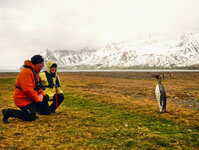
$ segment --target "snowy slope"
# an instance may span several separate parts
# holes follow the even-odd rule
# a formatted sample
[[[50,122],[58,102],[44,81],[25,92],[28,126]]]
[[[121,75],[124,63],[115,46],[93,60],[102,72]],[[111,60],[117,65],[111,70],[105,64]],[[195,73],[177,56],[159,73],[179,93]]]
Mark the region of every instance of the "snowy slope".
[[[48,60],[52,60],[56,62],[57,62],[57,63],[60,67],[71,66],[78,64],[83,61],[89,58],[95,50],[90,50],[87,48],[85,48],[79,51],[69,50],[59,50],[51,51],[47,49],[48,50],[46,50],[42,53],[41,54],[44,58],[45,62],[50,61]]]
[[[42,54],[46,60],[52,60],[57,61],[59,65],[63,67],[83,69],[90,69],[88,68],[97,69],[102,69],[121,68],[119,69],[128,68],[170,68],[187,67],[199,64],[199,33],[195,32],[188,32],[190,33],[185,33],[181,35],[175,39],[166,39],[162,37],[154,36],[150,36],[145,38],[119,43],[114,43],[97,50],[90,50],[87,48],[79,51],[59,50],[51,52],[52,51],[47,50]]]

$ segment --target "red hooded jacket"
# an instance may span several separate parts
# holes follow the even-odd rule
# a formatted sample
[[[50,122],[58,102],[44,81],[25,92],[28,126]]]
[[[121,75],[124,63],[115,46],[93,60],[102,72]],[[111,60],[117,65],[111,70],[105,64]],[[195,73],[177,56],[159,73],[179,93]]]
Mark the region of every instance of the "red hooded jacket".
[[[39,91],[35,91],[34,89],[36,86],[35,87],[35,82],[34,75],[31,69],[27,68],[23,68],[19,73],[17,77],[16,84],[16,86],[21,88],[22,89],[15,88],[14,93],[14,100],[17,107],[23,107],[33,102],[33,101],[38,102],[39,102],[39,98],[38,93],[42,95],[45,95],[44,91],[41,88]],[[23,64],[31,67],[36,71],[37,75],[36,75],[39,82],[39,70],[30,62],[32,61],[26,60]]]

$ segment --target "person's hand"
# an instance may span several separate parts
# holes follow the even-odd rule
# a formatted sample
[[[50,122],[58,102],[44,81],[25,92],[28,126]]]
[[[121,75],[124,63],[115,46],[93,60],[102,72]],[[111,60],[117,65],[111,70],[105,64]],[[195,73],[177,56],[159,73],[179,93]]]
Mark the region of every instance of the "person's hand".
[[[39,97],[39,102],[42,102],[43,100],[43,95],[38,95]]]

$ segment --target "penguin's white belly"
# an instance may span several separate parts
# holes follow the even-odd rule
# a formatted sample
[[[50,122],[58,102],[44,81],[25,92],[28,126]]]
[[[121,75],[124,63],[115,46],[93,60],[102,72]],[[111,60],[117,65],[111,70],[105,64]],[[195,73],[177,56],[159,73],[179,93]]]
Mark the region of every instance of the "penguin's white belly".
[[[158,83],[156,86],[155,92],[156,98],[158,102],[159,105],[160,103],[160,91]]]
[[[161,95],[158,83],[156,86],[155,93],[158,104],[160,112],[162,112],[162,107],[160,103],[161,98],[160,100]]]

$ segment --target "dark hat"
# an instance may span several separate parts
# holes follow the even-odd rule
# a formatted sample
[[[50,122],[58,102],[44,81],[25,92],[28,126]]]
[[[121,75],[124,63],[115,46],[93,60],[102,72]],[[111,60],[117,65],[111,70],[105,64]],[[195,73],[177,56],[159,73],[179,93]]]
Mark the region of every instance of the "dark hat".
[[[57,68],[57,64],[55,63],[51,65],[53,66],[49,67],[52,68],[54,67]]]
[[[38,64],[44,62],[44,60],[41,55],[34,55],[31,59],[32,64]]]

